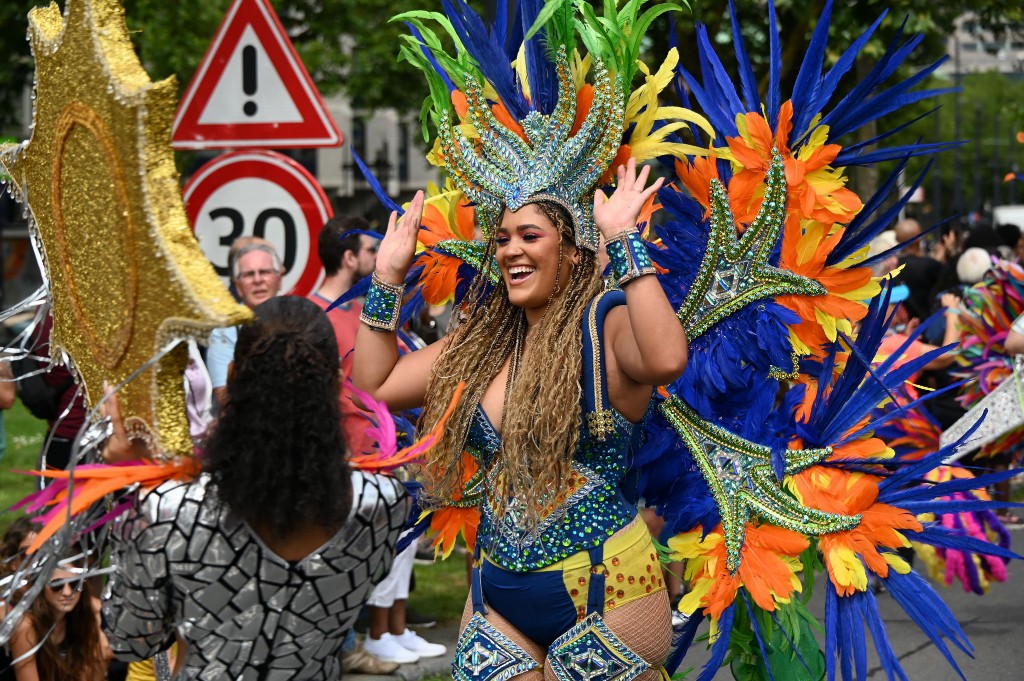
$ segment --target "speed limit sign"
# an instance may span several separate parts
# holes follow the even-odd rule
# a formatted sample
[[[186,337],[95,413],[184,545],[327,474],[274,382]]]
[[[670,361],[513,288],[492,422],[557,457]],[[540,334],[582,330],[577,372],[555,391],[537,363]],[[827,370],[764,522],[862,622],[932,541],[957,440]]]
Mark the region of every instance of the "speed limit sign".
[[[187,183],[184,192],[186,210],[195,235],[203,252],[226,283],[230,277],[228,254],[231,245],[238,237],[253,236],[265,238],[275,246],[286,272],[282,280],[281,293],[307,296],[318,288],[323,274],[316,247],[318,235],[323,225],[333,215],[330,202],[314,177],[298,163],[284,155],[269,151],[240,151],[223,155],[205,164]]]

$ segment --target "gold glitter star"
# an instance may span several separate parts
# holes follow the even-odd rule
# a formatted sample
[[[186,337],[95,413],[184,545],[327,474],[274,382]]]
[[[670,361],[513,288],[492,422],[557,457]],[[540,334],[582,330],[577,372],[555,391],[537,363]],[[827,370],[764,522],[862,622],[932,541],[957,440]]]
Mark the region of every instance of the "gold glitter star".
[[[101,397],[103,381],[119,383],[150,360],[168,342],[246,320],[251,313],[234,302],[199,249],[187,222],[169,140],[177,91],[172,78],[154,84],[143,69],[129,41],[121,4],[116,0],[67,0],[63,18],[56,4],[29,12],[30,40],[36,64],[32,139],[24,145],[4,148],[1,159],[31,214],[32,234],[41,246],[52,299],[53,327],[51,351],[55,359],[65,350],[84,384],[89,399]],[[191,454],[192,448],[184,406],[183,372],[188,351],[182,344],[121,390],[121,407],[129,432],[146,438],[167,454]]]
[[[662,412],[681,438],[693,456],[719,508],[727,552],[727,566],[733,575],[739,569],[746,526],[751,517],[755,515],[775,525],[804,534],[816,536],[851,529],[860,523],[860,517],[835,514],[801,505],[798,500],[784,491],[773,470],[770,448],[744,439],[704,420],[680,398],[673,396],[661,405]],[[831,454],[831,448],[788,450],[785,454],[784,475],[792,475],[819,463]]]

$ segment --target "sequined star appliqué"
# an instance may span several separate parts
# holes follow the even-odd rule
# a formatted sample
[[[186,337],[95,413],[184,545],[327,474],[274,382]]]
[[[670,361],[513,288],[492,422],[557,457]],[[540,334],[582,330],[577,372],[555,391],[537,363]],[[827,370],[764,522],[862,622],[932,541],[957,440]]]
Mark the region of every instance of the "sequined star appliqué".
[[[661,406],[662,412],[682,439],[693,456],[720,511],[727,551],[727,567],[734,574],[739,568],[747,521],[754,515],[776,525],[802,533],[817,536],[851,529],[859,524],[861,517],[833,514],[804,506],[783,490],[772,468],[770,448],[744,439],[704,420],[678,397],[672,396]],[[830,448],[791,450],[786,452],[784,475],[792,475],[820,463],[832,453]]]
[[[723,319],[755,301],[790,294],[808,296],[825,295],[826,291],[818,282],[767,264],[780,236],[786,219],[786,181],[782,156],[773,149],[772,162],[767,174],[765,198],[754,220],[738,239],[726,188],[717,180],[711,180],[711,218],[709,240],[699,272],[678,312],[679,317],[691,342]]]

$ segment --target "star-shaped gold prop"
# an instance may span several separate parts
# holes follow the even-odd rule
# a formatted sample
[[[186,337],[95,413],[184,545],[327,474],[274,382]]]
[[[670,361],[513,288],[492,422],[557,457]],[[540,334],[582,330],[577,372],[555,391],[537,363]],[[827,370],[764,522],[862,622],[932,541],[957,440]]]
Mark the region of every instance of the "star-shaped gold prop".
[[[805,506],[784,491],[772,468],[772,455],[769,447],[751,442],[704,420],[680,398],[672,395],[661,407],[663,413],[689,449],[709,487],[720,512],[727,552],[727,567],[733,575],[739,569],[747,522],[755,515],[775,525],[804,534],[816,536],[852,529],[860,523],[860,516],[849,516],[825,512]],[[819,463],[831,454],[831,448],[788,450],[785,455],[784,475],[792,475]]]
[[[212,328],[240,323],[251,316],[223,287],[189,229],[169,141],[177,94],[173,78],[154,84],[142,68],[129,40],[119,0],[67,0],[64,17],[55,4],[29,12],[30,40],[36,64],[32,139],[24,145],[4,148],[1,160],[31,214],[32,235],[41,243],[52,300],[53,328],[50,351],[56,360],[62,350],[70,356],[91,401],[101,396],[103,382],[120,383],[175,339],[206,334]],[[122,389],[121,406],[129,433],[149,439],[165,454],[191,454],[192,448],[184,405],[183,373],[188,351],[181,345]]]
[[[717,179],[711,182],[711,218],[709,239],[699,273],[677,314],[691,342],[723,319],[755,301],[785,295],[820,296],[828,292],[818,282],[767,264],[782,232],[786,218],[786,180],[782,156],[773,148],[772,161],[767,174],[765,197],[753,221],[739,239],[726,188]]]

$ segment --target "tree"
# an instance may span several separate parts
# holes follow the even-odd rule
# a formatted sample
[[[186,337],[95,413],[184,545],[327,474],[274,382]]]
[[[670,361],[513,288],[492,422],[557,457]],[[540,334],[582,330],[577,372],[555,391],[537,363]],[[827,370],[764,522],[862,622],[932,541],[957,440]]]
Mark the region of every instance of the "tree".
[[[344,92],[352,98],[356,106],[369,110],[393,106],[403,111],[417,111],[427,91],[424,81],[407,63],[397,61],[398,37],[406,28],[386,21],[390,16],[429,4],[429,0],[391,0],[383,4],[376,0],[270,0],[322,95]],[[124,0],[126,22],[143,65],[154,80],[175,75],[181,92],[189,84],[232,0]],[[28,10],[43,3],[38,0],[6,0],[0,4],[0,48],[7,57],[9,66],[0,72],[0,128],[19,134],[20,104],[25,85],[30,84],[33,70],[26,34]],[[479,9],[486,3],[474,3]]]

